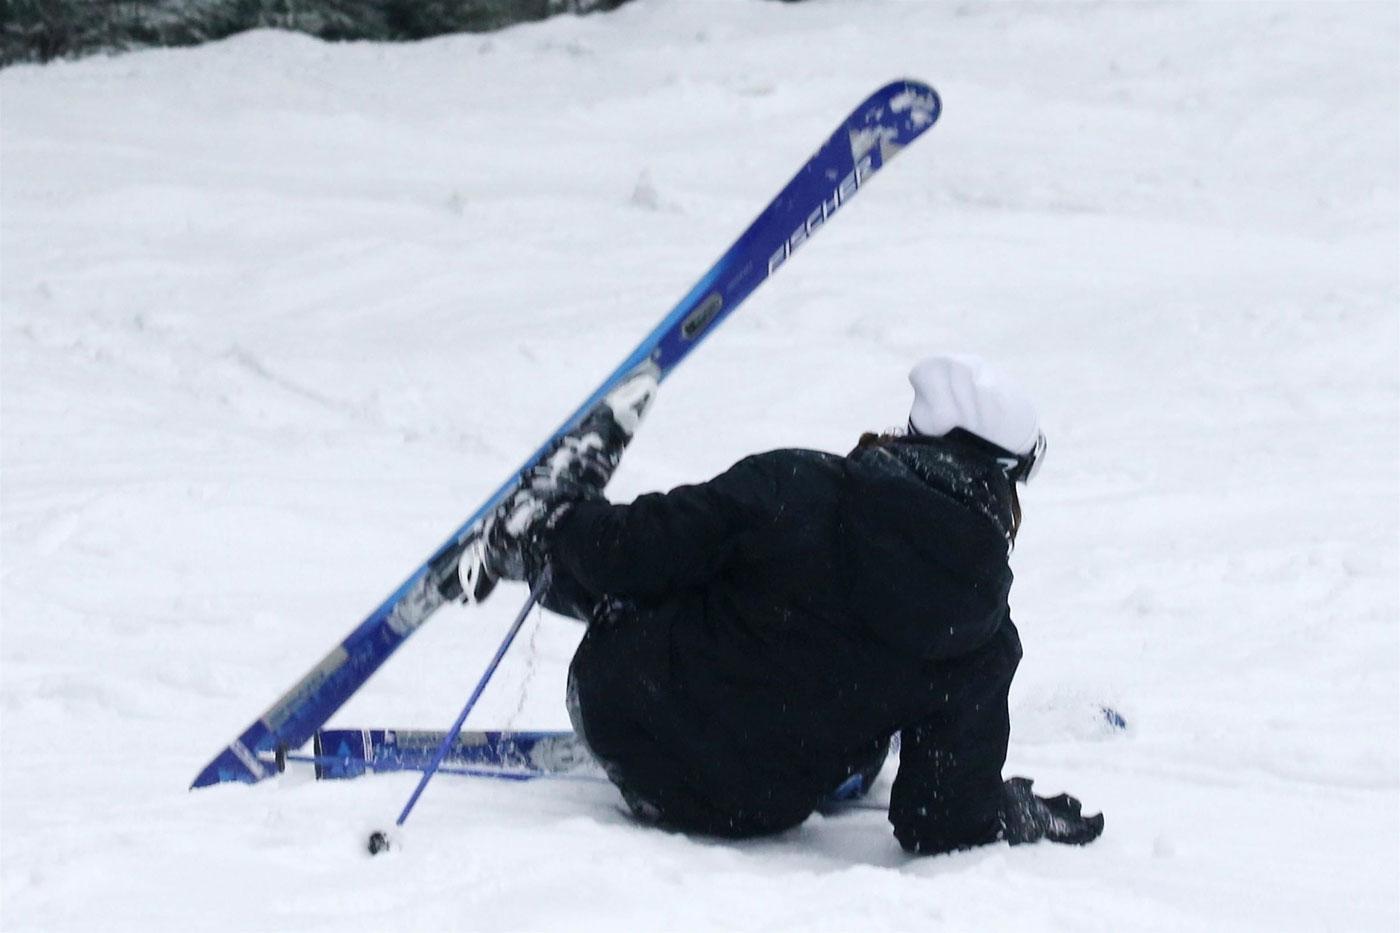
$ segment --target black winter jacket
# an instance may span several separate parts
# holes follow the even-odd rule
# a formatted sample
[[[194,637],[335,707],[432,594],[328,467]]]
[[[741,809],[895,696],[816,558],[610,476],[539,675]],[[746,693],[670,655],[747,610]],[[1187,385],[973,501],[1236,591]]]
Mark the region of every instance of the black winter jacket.
[[[547,548],[558,590],[601,605],[575,657],[570,686],[580,730],[634,808],[679,829],[734,836],[782,830],[801,822],[846,777],[881,752],[892,733],[902,731],[901,760],[889,816],[904,847],[933,853],[994,840],[1000,831],[1001,770],[1008,736],[1006,693],[1021,652],[1008,611],[1011,486],[994,463],[953,441],[915,438],[858,449],[846,457],[801,450],[780,450],[749,457],[707,483],[640,497],[627,506],[588,501],[573,507],[548,535]]]

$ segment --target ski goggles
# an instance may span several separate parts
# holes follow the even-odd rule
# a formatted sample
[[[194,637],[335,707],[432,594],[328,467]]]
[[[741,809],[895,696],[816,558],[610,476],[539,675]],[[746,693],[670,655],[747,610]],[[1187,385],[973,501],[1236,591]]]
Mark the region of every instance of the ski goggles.
[[[1047,444],[1045,434],[1040,431],[1031,451],[1024,455],[1017,455],[997,458],[1008,478],[1016,482],[1027,483],[1037,475],[1042,465]]]
[[[1016,454],[963,428],[954,428],[944,436],[969,446],[994,459],[1008,479],[1014,482],[1028,483],[1038,473],[1043,461],[1046,448],[1046,439],[1043,432],[1039,432],[1031,450],[1025,454]],[[911,421],[909,427],[912,436],[918,436],[918,432],[913,426]]]

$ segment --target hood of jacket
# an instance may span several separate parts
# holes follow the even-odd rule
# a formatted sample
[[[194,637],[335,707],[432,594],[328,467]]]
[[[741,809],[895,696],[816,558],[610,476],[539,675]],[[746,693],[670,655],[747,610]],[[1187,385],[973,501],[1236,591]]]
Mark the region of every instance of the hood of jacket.
[[[882,442],[855,450],[847,457],[848,473],[841,505],[842,539],[851,613],[876,637],[906,656],[930,661],[963,656],[988,641],[1007,616],[1007,600],[1012,578],[1008,560],[1013,527],[1011,483],[996,465],[953,442],[938,438],[915,437]]]

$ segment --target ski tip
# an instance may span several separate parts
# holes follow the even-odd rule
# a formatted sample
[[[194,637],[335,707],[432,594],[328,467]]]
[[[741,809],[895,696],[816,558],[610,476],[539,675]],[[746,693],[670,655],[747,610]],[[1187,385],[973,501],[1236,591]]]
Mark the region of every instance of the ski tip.
[[[936,92],[932,86],[923,80],[908,76],[900,78],[887,83],[886,88],[890,90],[897,90],[902,88],[922,91],[936,95]]]
[[[879,89],[853,112],[846,125],[847,132],[852,134],[853,154],[857,161],[873,146],[880,145],[883,163],[937,122],[942,112],[942,102],[937,92],[927,84],[911,77],[890,82]]]
[[[889,95],[890,104],[897,113],[905,112],[922,125],[932,125],[942,113],[942,101],[940,95],[931,85],[917,79],[905,78],[890,83],[885,90]]]
[[[894,83],[904,86],[907,89],[920,92],[934,97],[939,98],[937,90],[930,84],[920,79],[910,77],[906,77]]]

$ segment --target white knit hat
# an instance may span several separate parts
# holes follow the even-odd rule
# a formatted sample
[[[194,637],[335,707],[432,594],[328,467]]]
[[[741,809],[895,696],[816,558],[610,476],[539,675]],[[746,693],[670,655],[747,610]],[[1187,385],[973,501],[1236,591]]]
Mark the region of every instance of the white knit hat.
[[[970,355],[941,355],[928,358],[915,365],[908,376],[915,395],[909,418],[910,425],[917,433],[929,436],[942,436],[952,430],[961,428],[1015,455],[1026,456],[1035,452],[1040,435],[1037,415],[1027,396],[1019,387],[978,357]]]

